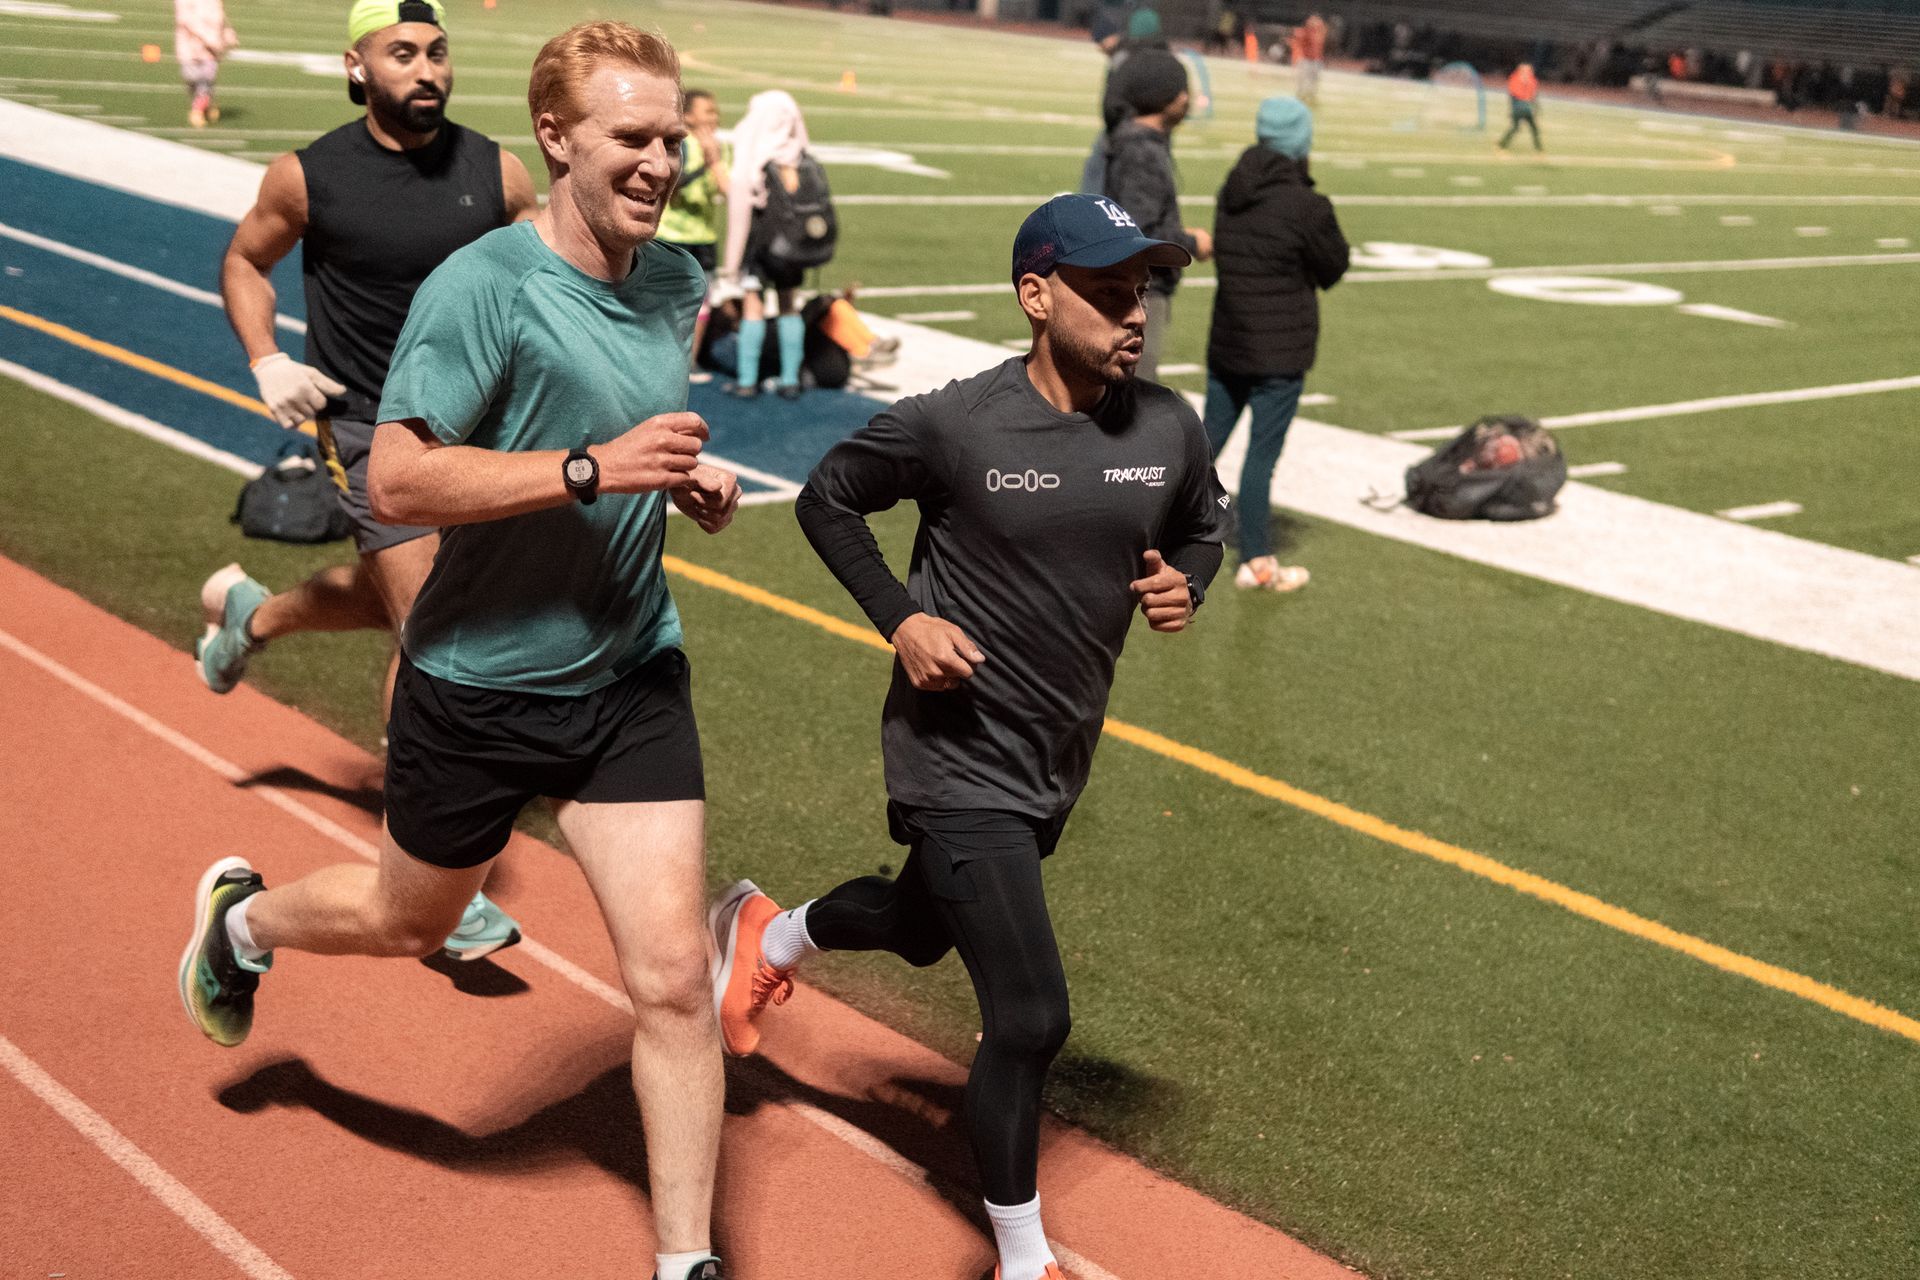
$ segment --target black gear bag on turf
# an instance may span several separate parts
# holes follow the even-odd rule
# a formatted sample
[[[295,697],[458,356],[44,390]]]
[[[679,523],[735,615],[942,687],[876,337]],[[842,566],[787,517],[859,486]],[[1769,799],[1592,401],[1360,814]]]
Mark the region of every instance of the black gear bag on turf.
[[[293,441],[282,447],[279,461],[243,487],[230,521],[240,525],[245,536],[294,543],[324,543],[348,537],[352,530],[350,519],[341,504],[337,485],[324,465],[315,458],[305,441]]]
[[[1484,416],[1430,456],[1406,470],[1406,505],[1431,516],[1447,519],[1528,520],[1546,516],[1556,510],[1556,496],[1568,477],[1566,462],[1551,434],[1532,419],[1515,416]],[[1501,445],[1502,438],[1513,440],[1513,445]]]
[[[825,170],[810,153],[803,153],[795,167],[798,177],[796,188],[790,192],[781,178],[778,164],[770,162],[766,168],[767,204],[763,212],[765,241],[763,252],[774,264],[802,271],[823,266],[833,258],[837,245],[837,219]]]

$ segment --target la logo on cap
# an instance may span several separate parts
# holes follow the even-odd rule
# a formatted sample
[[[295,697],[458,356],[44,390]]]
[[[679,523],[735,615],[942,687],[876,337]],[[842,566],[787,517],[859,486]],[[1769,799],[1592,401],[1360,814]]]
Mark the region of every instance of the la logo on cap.
[[[1137,228],[1137,222],[1122,208],[1107,198],[1096,198],[1095,202],[1106,214],[1115,226],[1126,228]]]

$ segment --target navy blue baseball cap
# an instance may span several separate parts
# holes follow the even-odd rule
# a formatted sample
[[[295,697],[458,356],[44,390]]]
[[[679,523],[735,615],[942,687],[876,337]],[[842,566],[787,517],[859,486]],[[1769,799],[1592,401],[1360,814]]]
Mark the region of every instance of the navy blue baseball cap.
[[[1191,254],[1177,243],[1145,237],[1132,217],[1115,202],[1104,197],[1076,193],[1056,196],[1028,215],[1015,239],[1012,258],[1012,277],[1015,284],[1028,273],[1045,276],[1061,265],[1099,268],[1113,265],[1144,254],[1150,267],[1182,268],[1191,264]]]

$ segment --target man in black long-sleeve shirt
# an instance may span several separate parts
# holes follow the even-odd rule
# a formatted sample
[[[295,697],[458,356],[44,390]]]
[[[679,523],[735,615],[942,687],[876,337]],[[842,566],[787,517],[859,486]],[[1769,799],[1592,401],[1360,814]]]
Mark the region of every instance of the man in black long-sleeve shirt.
[[[1042,1079],[1069,1030],[1067,990],[1040,874],[1087,779],[1115,670],[1136,606],[1156,631],[1183,630],[1221,562],[1228,501],[1211,468],[1200,420],[1178,394],[1134,377],[1143,346],[1149,268],[1186,266],[1185,247],[1147,238],[1122,208],[1105,198],[1074,194],[1053,199],[1027,219],[1015,244],[1012,276],[1034,337],[1029,354],[893,407],[826,454],[800,496],[796,510],[808,540],[898,653],[881,726],[892,835],[911,852],[898,878],[862,877],[787,913],[745,880],[715,905],[716,999],[729,1052],[751,1053],[760,1039],[755,1019],[790,990],[793,970],[811,950],[887,950],[923,966],[958,948],[982,1002],[983,1038],[968,1082],[968,1125],[1006,1280],[1059,1276],[1041,1226],[1037,1192],[1038,1124]],[[906,499],[918,503],[922,517],[905,585],[888,569],[864,517]]]

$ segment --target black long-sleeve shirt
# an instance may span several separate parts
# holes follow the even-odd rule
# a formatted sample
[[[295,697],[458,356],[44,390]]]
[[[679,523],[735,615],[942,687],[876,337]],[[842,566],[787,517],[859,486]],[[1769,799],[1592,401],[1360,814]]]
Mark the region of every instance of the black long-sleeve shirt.
[[[1153,383],[1113,391],[1094,414],[1061,414],[1034,389],[1020,357],[979,375],[900,402],[834,448],[817,464],[797,502],[797,517],[814,548],[885,637],[916,611],[954,623],[987,655],[970,679],[948,693],[916,691],[897,660],[883,716],[882,741],[889,797],[902,804],[933,809],[1001,809],[1049,819],[1070,809],[1086,782],[1117,663],[1137,604],[1129,583],[1146,575],[1143,554],[1151,548],[1205,585],[1219,568],[1227,525],[1227,496],[1213,473],[1200,420],[1180,396]],[[890,572],[863,517],[904,500],[917,502],[921,518],[905,586]]]

